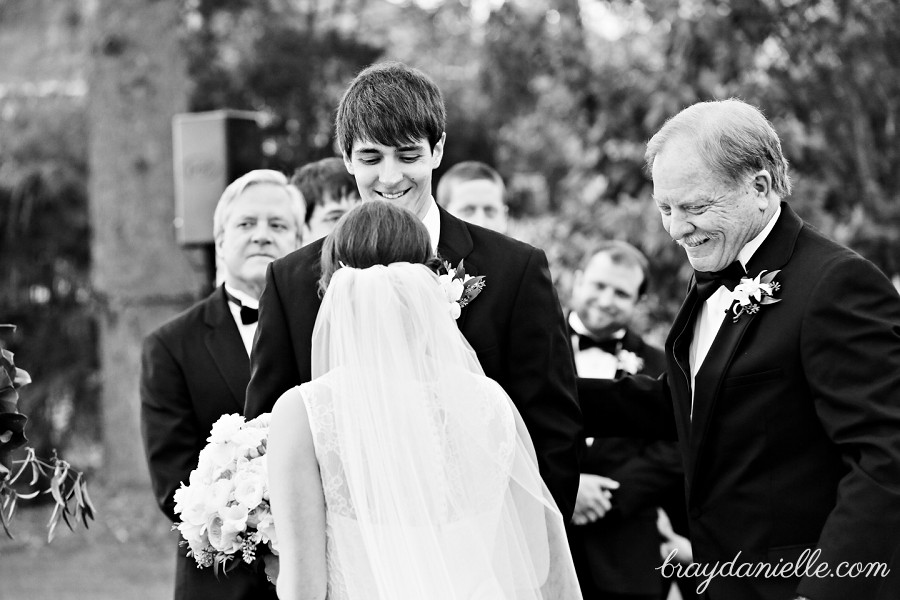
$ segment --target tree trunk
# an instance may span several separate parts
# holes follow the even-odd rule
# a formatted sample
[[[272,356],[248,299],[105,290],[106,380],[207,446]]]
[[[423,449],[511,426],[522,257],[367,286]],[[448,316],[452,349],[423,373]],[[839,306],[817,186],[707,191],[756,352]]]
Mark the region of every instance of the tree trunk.
[[[90,40],[89,107],[90,137],[90,196],[92,225],[93,281],[101,309],[99,314],[105,478],[112,485],[144,484],[149,480],[139,433],[139,394],[140,350],[143,337],[158,324],[195,301],[204,288],[205,258],[202,252],[182,249],[176,242],[174,227],[174,196],[171,121],[174,114],[187,111],[188,83],[181,46],[180,3],[149,0],[100,0],[95,4]]]

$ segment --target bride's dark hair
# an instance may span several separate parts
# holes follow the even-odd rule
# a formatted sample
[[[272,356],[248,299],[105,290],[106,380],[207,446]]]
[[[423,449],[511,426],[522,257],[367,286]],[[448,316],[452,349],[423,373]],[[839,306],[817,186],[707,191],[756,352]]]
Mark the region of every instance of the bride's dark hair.
[[[319,294],[323,294],[336,270],[342,265],[357,268],[365,268],[377,265],[387,265],[397,262],[407,262],[415,264],[424,264],[433,270],[437,269],[439,262],[433,253],[429,234],[425,226],[411,211],[383,201],[367,201],[357,206],[342,217],[331,234],[327,236],[323,244],[321,256],[321,276],[319,282]]]

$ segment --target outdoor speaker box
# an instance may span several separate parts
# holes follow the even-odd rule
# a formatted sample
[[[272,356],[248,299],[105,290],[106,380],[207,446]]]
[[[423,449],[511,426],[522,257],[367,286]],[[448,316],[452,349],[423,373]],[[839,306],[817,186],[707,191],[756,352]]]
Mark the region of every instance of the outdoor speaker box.
[[[262,166],[261,133],[258,113],[241,111],[222,110],[209,112],[177,114],[173,118],[174,173],[175,189],[175,226],[178,243],[185,245],[214,243],[213,216],[216,205],[226,186],[240,176]]]

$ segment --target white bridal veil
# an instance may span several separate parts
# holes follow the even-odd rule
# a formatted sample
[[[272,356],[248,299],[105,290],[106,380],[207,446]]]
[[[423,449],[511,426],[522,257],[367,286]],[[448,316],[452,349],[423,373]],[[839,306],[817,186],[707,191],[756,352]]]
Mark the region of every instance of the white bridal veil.
[[[565,535],[562,518],[540,476],[532,442],[517,410],[500,386],[485,376],[473,350],[463,338],[449,312],[449,304],[433,273],[424,265],[398,263],[361,269],[342,267],[334,274],[323,300],[313,335],[312,382],[303,386],[328,506],[330,597],[373,598],[384,600],[570,599],[581,598]]]

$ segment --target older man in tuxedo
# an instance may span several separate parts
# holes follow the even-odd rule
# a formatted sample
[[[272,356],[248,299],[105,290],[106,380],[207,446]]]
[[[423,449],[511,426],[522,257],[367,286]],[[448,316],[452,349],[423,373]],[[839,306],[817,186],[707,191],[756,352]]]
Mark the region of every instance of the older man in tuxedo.
[[[900,301],[890,281],[869,261],[830,240],[801,220],[782,199],[791,192],[787,167],[775,129],[756,108],[735,99],[692,105],[667,122],[648,144],[646,158],[653,180],[653,195],[667,232],[684,250],[696,273],[666,341],[667,372],[658,380],[632,378],[587,392],[582,400],[589,430],[602,431],[614,421],[646,434],[677,435],[686,469],[687,499],[694,559],[708,571],[697,580],[710,579],[704,593],[709,600],[843,600],[849,598],[899,598],[900,592],[883,574],[900,541]],[[864,567],[855,576],[847,564]]]
[[[582,426],[576,395],[574,371],[561,310],[543,251],[491,231],[459,220],[438,207],[431,194],[432,172],[441,162],[445,140],[445,109],[439,89],[424,73],[399,63],[381,63],[364,70],[353,80],[340,103],[336,117],[337,136],[347,168],[355,177],[363,202],[377,200],[395,203],[414,212],[424,223],[439,256],[456,268],[462,260],[467,274],[484,276],[485,289],[461,311],[457,324],[477,354],[486,374],[500,383],[517,406],[534,442],[541,472],[563,515],[570,516],[578,483],[577,446]],[[283,392],[310,379],[311,336],[320,302],[318,287],[321,241],[274,262],[268,270],[266,287],[260,303],[260,322],[251,356],[252,374],[244,416],[253,417],[269,410]]]
[[[175,522],[173,495],[194,468],[214,422],[222,415],[241,412],[250,375],[249,352],[257,325],[257,306],[269,262],[299,248],[305,208],[302,196],[280,172],[256,169],[234,181],[224,191],[214,213],[215,248],[225,281],[203,300],[147,336],[143,345],[141,384],[141,417],[142,433],[154,492],[162,512]],[[225,576],[215,574],[212,568],[199,569],[184,547],[178,547],[174,600],[242,600],[273,599],[277,596],[263,574],[240,565]]]

